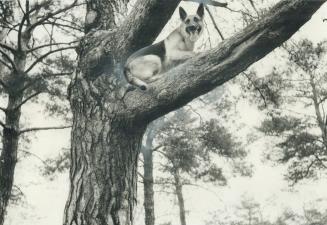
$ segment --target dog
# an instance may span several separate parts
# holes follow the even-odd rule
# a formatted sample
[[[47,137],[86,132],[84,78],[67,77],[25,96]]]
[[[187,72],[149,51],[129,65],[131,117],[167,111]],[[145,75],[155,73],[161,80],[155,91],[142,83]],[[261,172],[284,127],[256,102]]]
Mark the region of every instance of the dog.
[[[203,4],[200,4],[195,15],[187,15],[186,11],[181,7],[179,7],[179,13],[181,21],[181,25],[168,35],[167,38],[155,44],[143,48],[137,51],[127,58],[124,68],[124,74],[127,82],[143,90],[148,90],[148,84],[158,79],[162,73],[184,61],[194,55],[193,51],[195,42],[197,41],[203,32],[203,26],[204,8]]]

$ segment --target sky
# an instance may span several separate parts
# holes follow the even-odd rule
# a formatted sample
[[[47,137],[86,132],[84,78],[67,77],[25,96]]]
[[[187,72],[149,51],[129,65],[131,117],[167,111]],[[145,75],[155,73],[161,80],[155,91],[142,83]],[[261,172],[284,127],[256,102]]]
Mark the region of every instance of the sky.
[[[289,187],[288,183],[283,179],[284,167],[274,165],[263,160],[263,154],[267,143],[259,140],[247,147],[250,151],[249,158],[254,165],[254,175],[250,178],[232,178],[226,187],[218,187],[207,185],[205,189],[193,187],[185,187],[185,193],[186,208],[189,212],[187,216],[188,225],[204,225],[204,220],[210,217],[210,213],[215,211],[232,212],[234,207],[238,205],[243,195],[253,198],[263,206],[264,215],[268,218],[274,218],[285,208],[290,208],[300,213],[305,205],[309,205],[317,199],[322,198],[326,200],[326,192],[327,181],[324,177],[318,181],[306,181],[293,188]],[[5,225],[57,225],[62,223],[63,212],[69,186],[68,171],[55,177],[51,180],[41,175],[40,169],[43,165],[42,161],[35,157],[29,157],[18,162],[16,172],[15,183],[24,193],[23,203],[19,205],[12,205],[8,210],[8,215]],[[65,130],[45,131],[34,133],[29,150],[43,159],[54,158],[62,148],[69,147],[70,129]],[[323,23],[321,19],[327,17],[327,7],[326,3],[300,31],[293,38],[306,37],[313,41],[317,42],[327,37],[327,23]],[[156,213],[158,224],[170,221],[174,224],[179,224],[178,211],[176,200],[171,196],[167,202],[167,197],[162,193],[158,193],[155,198],[156,206]],[[22,109],[30,126],[49,126],[64,124],[61,120],[44,117],[43,109],[32,103]],[[257,126],[262,117],[257,110],[246,102],[242,102],[238,107],[241,113],[240,120],[250,128]],[[223,24],[228,18],[228,11],[219,8],[217,16],[217,20],[225,30],[226,34],[233,33]],[[158,39],[166,37],[170,29],[178,24],[178,17],[175,13],[172,19]],[[142,202],[140,201],[136,210],[136,225],[143,225]],[[261,61],[263,74],[274,62],[274,57],[270,56]],[[194,12],[196,4],[183,2],[182,4],[188,12]],[[213,40],[214,44],[219,41],[218,35]],[[139,188],[139,195],[142,195],[142,188]],[[322,202],[322,207],[327,207],[326,203]],[[212,29],[208,20],[209,29]]]

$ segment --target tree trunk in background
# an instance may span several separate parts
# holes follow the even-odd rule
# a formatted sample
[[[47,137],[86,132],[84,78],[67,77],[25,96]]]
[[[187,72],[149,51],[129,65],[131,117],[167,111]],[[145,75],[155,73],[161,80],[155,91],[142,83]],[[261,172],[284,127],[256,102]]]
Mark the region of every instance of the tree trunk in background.
[[[24,93],[22,90],[24,86],[24,73],[26,62],[26,55],[23,53],[20,54],[15,55],[15,60],[17,71],[13,72],[9,76],[8,82],[15,84],[12,89],[6,87],[6,91],[8,94],[8,101],[7,106],[5,110],[5,121],[2,125],[3,129],[2,140],[2,149],[0,157],[0,225],[3,225],[6,213],[6,209],[8,205],[10,198],[14,180],[15,167],[17,162],[18,147],[19,141],[20,124],[21,110],[21,104],[23,100]],[[26,41],[29,42],[28,38]]]
[[[180,176],[177,170],[175,174],[174,175],[174,179],[175,181],[174,186],[175,184],[175,189],[178,201],[179,210],[180,218],[181,225],[186,225],[186,219],[185,206],[183,194],[182,190],[183,186],[181,183]]]
[[[1,152],[0,161],[0,225],[3,225],[7,207],[10,198],[14,180],[14,176],[15,168],[17,160],[18,144],[19,140],[19,124],[21,113],[21,109],[14,109],[22,100],[22,95],[15,96],[9,96],[9,101],[8,103],[5,124],[6,127],[3,130],[3,134],[2,139],[3,147]]]
[[[145,221],[145,225],[155,225],[155,215],[154,208],[155,210],[154,201],[154,185],[153,162],[153,158],[154,148],[153,143],[156,135],[158,131],[164,123],[164,116],[151,123],[148,127],[147,132],[145,136],[145,143],[142,147],[142,151],[144,163],[143,170],[144,168],[144,176],[143,180],[144,188],[144,199]]]
[[[152,149],[142,150],[144,162],[144,180],[143,178],[144,186],[144,199],[145,219],[145,225],[153,225],[155,224],[154,203],[154,191],[153,184],[154,180],[153,175],[153,154]]]

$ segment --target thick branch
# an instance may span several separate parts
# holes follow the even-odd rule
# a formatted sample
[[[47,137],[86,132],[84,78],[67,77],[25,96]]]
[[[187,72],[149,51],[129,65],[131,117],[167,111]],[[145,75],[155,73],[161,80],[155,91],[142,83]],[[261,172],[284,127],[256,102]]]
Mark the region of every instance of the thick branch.
[[[162,75],[162,78],[152,84],[153,88],[148,91],[144,92],[138,90],[127,93],[125,97],[125,101],[127,108],[123,113],[134,114],[140,120],[146,120],[151,121],[161,116],[186,104],[193,99],[208,92],[216,87],[221,85],[234,77],[246,69],[252,64],[262,58],[291,37],[303,25],[309,20],[314,13],[327,0],[317,0],[313,1],[301,0],[284,0],[279,3],[264,17],[246,28],[241,32],[234,36],[224,41],[216,48],[204,53],[199,54],[181,65]]]
[[[119,29],[117,33],[117,37],[119,37],[117,52],[119,52],[122,57],[125,57],[132,52],[152,43],[157,37],[163,28],[171,17],[176,8],[180,2],[180,0],[138,0],[133,10],[128,17],[124,23]]]

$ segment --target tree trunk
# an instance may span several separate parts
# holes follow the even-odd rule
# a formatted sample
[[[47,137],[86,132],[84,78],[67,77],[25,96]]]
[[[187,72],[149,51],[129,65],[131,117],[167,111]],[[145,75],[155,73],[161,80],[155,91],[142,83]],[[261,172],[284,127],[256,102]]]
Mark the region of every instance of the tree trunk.
[[[144,162],[144,176],[143,180],[144,186],[144,198],[145,220],[145,225],[154,225],[155,223],[154,200],[154,186],[153,163],[153,156],[154,150],[153,143],[156,135],[158,131],[162,126],[164,123],[164,118],[160,118],[149,125],[145,137],[145,145],[142,146],[142,151]]]
[[[3,129],[2,144],[3,148],[1,152],[0,161],[0,225],[3,225],[7,207],[10,198],[14,180],[14,176],[15,168],[17,160],[18,144],[19,140],[19,124],[21,113],[20,107],[16,108],[16,106],[20,104],[22,100],[22,94],[18,94],[16,95],[9,95],[8,99],[8,103],[5,121],[5,126]]]
[[[180,179],[180,176],[177,170],[176,174],[174,174],[175,185],[175,189],[178,201],[179,209],[180,219],[181,225],[186,225],[186,218],[185,207],[183,194],[182,190],[183,186]]]
[[[64,225],[125,225],[132,224],[132,210],[136,200],[137,170],[137,164],[142,137],[144,133],[146,125],[134,124],[116,114],[115,110],[118,106],[113,103],[109,105],[101,106],[97,95],[91,91],[91,87],[82,81],[75,85],[74,91],[79,91],[72,94],[71,105],[74,119],[73,122],[71,146],[71,161],[70,178],[71,182],[69,199],[66,203]]]
[[[319,127],[321,131],[321,136],[326,149],[327,147],[327,137],[326,130],[325,117],[324,119],[320,111],[319,98],[319,94],[315,83],[314,76],[314,75],[310,73],[309,75],[310,77],[310,84],[312,91],[312,99],[314,106],[316,116],[316,120]]]

